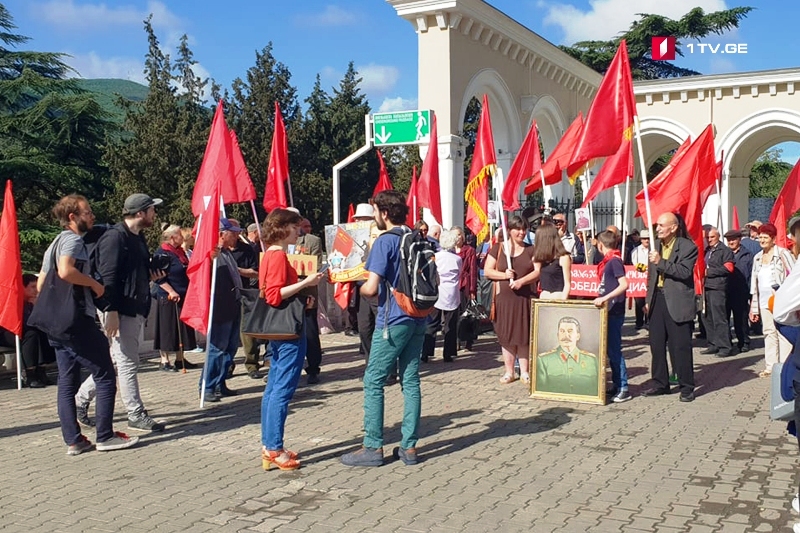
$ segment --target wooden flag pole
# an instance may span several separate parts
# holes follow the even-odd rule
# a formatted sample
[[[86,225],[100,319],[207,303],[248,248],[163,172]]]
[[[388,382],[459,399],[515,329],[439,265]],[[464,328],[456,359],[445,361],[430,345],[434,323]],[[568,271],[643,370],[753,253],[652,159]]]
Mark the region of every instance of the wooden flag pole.
[[[265,251],[265,246],[263,242],[263,238],[260,224],[258,218],[257,213],[254,202],[251,198],[250,203],[256,225],[259,238],[259,242],[262,253]]]
[[[499,214],[503,237],[503,248],[506,256],[508,269],[512,269],[510,250],[508,239],[508,232],[504,215],[505,211],[502,202],[502,192],[504,183],[504,179],[502,169],[496,166],[496,173],[494,181],[496,195],[500,204],[501,209],[499,210]]]
[[[645,201],[647,221],[648,226],[647,227],[648,231],[653,231],[653,221],[650,204],[650,200],[648,187],[647,172],[645,166],[641,135],[640,125],[638,115],[634,115],[634,127],[637,144],[642,181]]]
[[[17,382],[17,389],[21,391],[22,385],[21,367],[22,365],[21,350],[20,339],[19,335],[15,335],[16,360]]]

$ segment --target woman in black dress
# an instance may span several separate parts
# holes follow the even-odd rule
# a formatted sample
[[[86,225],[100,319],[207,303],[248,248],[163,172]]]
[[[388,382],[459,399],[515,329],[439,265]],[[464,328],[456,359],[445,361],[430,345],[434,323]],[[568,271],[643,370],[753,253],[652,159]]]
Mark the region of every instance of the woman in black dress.
[[[571,282],[571,256],[564,246],[555,225],[543,225],[536,230],[535,240],[534,265],[539,274],[540,299],[563,300],[568,299]]]
[[[196,348],[195,331],[179,320],[189,283],[186,271],[189,260],[183,248],[183,239],[181,228],[176,225],[169,225],[162,234],[162,246],[154,253],[154,261],[162,260],[169,265],[165,271],[167,275],[157,283],[157,301],[155,319],[155,330],[154,349],[159,350],[161,357],[160,369],[167,371],[177,371],[197,367],[184,359],[184,352]],[[169,359],[171,353],[175,355],[175,364],[171,365]]]

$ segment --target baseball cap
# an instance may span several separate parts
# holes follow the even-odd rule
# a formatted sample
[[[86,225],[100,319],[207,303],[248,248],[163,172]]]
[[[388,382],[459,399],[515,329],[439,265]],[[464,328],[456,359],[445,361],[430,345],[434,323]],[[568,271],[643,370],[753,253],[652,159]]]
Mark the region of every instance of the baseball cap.
[[[219,227],[219,231],[229,231],[237,233],[242,232],[242,228],[234,225],[229,222],[227,218],[220,218]]]
[[[796,224],[800,223],[800,216],[794,216],[789,220],[788,227],[790,233],[794,233],[793,228]]]
[[[157,206],[162,204],[163,200],[159,198],[151,198],[149,195],[141,193],[136,193],[127,197],[124,203],[123,214],[124,216],[133,215],[141,211],[147,210],[150,206]]]

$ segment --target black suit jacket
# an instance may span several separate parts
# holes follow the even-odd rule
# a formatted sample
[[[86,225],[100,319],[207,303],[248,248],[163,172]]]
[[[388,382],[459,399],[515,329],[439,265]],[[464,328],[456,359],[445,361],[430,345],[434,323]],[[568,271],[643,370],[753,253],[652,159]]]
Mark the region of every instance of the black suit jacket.
[[[672,252],[668,260],[661,258],[657,264],[648,264],[648,285],[647,296],[648,312],[653,313],[653,299],[659,274],[663,274],[664,280],[663,292],[670,317],[677,323],[692,321],[696,314],[695,296],[693,276],[693,272],[698,256],[698,249],[692,241],[686,238],[676,237]],[[661,242],[657,240],[656,247],[660,254],[662,249]]]

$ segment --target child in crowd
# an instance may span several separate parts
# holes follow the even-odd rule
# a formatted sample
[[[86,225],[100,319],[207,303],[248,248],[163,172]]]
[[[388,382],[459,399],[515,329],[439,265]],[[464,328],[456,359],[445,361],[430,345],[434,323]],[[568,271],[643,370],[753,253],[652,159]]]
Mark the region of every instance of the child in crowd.
[[[607,351],[609,364],[612,370],[613,389],[608,391],[608,396],[616,403],[626,402],[632,398],[628,390],[627,369],[622,354],[621,340],[625,311],[625,296],[628,285],[623,262],[620,255],[620,251],[616,249],[617,236],[612,232],[604,231],[597,236],[597,250],[603,257],[598,266],[598,277],[600,284],[598,291],[598,296],[594,301],[595,306],[600,307],[607,304],[608,308],[607,329]]]

